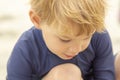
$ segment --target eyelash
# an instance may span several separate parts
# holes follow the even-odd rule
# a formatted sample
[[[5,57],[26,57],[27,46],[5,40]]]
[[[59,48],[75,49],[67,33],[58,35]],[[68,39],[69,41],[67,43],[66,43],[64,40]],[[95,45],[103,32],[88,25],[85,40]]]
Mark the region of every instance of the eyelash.
[[[72,40],[67,40],[59,39],[63,42],[70,42]]]

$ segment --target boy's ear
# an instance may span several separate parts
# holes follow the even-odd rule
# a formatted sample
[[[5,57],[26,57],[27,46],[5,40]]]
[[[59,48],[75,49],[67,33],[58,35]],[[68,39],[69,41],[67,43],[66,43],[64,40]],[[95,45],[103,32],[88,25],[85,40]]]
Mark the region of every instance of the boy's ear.
[[[40,29],[40,17],[32,10],[29,11],[29,16],[31,20],[35,27]]]

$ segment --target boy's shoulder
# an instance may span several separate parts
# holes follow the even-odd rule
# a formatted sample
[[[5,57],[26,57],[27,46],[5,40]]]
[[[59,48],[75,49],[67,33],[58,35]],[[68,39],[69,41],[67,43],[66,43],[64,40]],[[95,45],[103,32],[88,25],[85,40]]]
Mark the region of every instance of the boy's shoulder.
[[[95,32],[93,35],[92,39],[99,39],[99,40],[108,36],[109,38],[109,32],[107,30],[103,30],[105,31],[100,33],[99,32]]]
[[[23,47],[26,49],[27,48],[31,49],[36,48],[37,50],[37,47],[41,47],[41,45],[45,45],[42,43],[44,43],[41,30],[36,29],[34,26],[32,27],[26,31],[24,32],[23,33],[18,40],[16,44],[16,46]]]
[[[99,49],[104,48],[108,45],[111,46],[111,39],[108,31],[106,29],[105,31],[100,33],[96,32],[94,33],[92,39],[91,38],[91,43],[95,49],[96,48],[99,46]],[[103,47],[103,45],[104,45],[104,46]]]
[[[34,26],[32,27],[26,31],[24,32],[23,33],[18,40],[15,45],[14,49],[15,53],[16,51],[20,51],[17,53],[24,55],[28,57],[29,55],[33,55],[33,53],[36,53],[34,55],[37,55],[41,49],[42,48],[44,47],[42,46],[43,44],[41,32],[41,30],[36,29]]]
[[[34,26],[32,27],[31,28],[24,32],[23,33],[20,37],[19,40],[32,40],[36,38],[38,36],[40,36],[41,32],[41,30],[36,29]]]

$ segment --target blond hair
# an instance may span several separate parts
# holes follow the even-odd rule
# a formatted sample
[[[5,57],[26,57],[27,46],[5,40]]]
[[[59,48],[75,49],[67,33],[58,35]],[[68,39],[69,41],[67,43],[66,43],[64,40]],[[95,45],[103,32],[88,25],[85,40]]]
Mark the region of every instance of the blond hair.
[[[49,25],[54,25],[57,30],[58,28],[60,32],[62,29],[62,33],[65,33],[70,32],[71,34],[71,28],[67,23],[71,22],[78,25],[79,26],[79,30],[80,34],[86,33],[89,34],[95,30],[96,32],[100,32],[104,31],[105,28],[104,23],[105,13],[105,9],[106,5],[105,0],[32,0],[30,1],[31,7],[40,17],[41,18],[41,22],[46,22],[48,26]],[[72,27],[74,27],[73,25]]]

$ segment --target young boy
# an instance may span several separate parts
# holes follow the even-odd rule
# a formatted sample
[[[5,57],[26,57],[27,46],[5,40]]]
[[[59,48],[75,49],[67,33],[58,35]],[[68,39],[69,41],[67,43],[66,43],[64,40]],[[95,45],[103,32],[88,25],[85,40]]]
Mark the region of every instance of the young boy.
[[[41,79],[54,67],[61,64],[66,63],[72,63],[76,65],[81,69],[83,80],[115,80],[114,65],[114,60],[111,42],[108,32],[105,29],[104,23],[105,11],[105,0],[31,0],[31,9],[29,13],[30,18],[34,25],[32,28],[27,31],[23,33],[19,40],[17,42],[14,48],[7,65],[7,80],[24,80]]]
[[[76,66],[76,65],[68,63],[64,63],[66,64],[61,64],[56,66],[52,69],[50,71],[46,76],[41,79],[43,80],[83,80],[81,76],[81,72],[79,68],[79,67]]]

